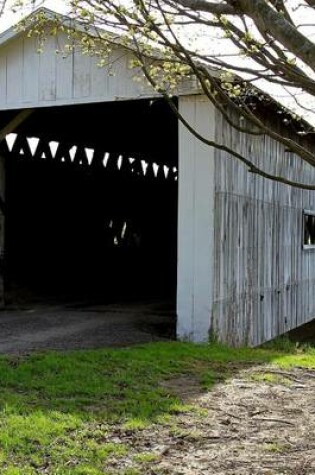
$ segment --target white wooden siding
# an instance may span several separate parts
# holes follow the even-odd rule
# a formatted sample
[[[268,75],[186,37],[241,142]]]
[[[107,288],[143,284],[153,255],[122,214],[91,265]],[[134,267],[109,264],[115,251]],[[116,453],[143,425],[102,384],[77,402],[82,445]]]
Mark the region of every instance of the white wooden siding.
[[[129,69],[130,54],[122,50],[114,50],[109,60],[110,67],[99,68],[96,57],[83,55],[77,50],[68,54],[56,53],[57,50],[61,50],[66,42],[64,36],[49,36],[41,53],[37,53],[38,47],[35,39],[19,35],[0,49],[0,110],[11,109],[18,109],[26,107],[35,107],[109,101],[150,97],[156,94],[144,83],[135,82],[133,78],[134,72]]]
[[[197,342],[208,341],[212,307],[213,285],[213,252],[214,230],[213,224],[214,216],[214,152],[188,132],[186,128],[180,125],[179,136],[179,162],[178,251],[177,313],[177,334],[180,339],[185,339]],[[191,125],[201,133],[210,138],[214,138],[214,125],[215,112],[209,101],[202,96],[179,98],[179,108],[181,113]]]

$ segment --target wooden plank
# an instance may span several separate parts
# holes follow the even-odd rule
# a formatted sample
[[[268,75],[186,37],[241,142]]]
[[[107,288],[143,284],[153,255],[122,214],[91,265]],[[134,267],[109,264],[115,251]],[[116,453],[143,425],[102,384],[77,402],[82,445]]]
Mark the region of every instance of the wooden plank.
[[[108,93],[108,77],[106,69],[103,67],[98,66],[98,62],[97,58],[91,58],[91,89],[90,93],[92,98],[97,97],[101,95],[106,91],[106,96]]]
[[[57,43],[56,44],[58,53],[56,53],[56,60],[55,64],[56,68],[56,100],[72,100],[74,96],[73,85],[74,80],[73,75],[74,73],[73,68],[74,56],[74,52],[67,49],[67,46],[69,42],[68,38],[60,34],[57,39]]]
[[[23,99],[25,103],[34,102],[38,101],[39,97],[39,72],[40,54],[36,52],[36,39],[32,38],[24,38],[23,41]]]
[[[23,93],[23,44],[22,40],[20,40],[15,42],[15,44],[9,46],[7,49],[6,73],[7,77],[6,84],[7,84],[6,91],[7,94],[6,101],[10,108],[10,104],[18,102],[22,103],[24,102]]]
[[[83,55],[79,49],[76,49],[73,58],[73,67],[74,71],[73,82],[73,98],[79,98],[90,97],[91,93],[91,57],[88,55]]]
[[[7,100],[7,58],[4,50],[0,56],[0,103],[5,104]]]
[[[108,65],[105,69],[108,79],[108,96],[114,99],[123,99],[126,95],[124,74],[125,70],[126,53],[118,49],[114,49],[111,54],[109,58]]]
[[[57,47],[57,38],[54,36],[48,36],[42,51],[39,55],[39,97],[40,101],[50,101],[52,102],[56,100],[56,67],[57,57],[56,53]]]

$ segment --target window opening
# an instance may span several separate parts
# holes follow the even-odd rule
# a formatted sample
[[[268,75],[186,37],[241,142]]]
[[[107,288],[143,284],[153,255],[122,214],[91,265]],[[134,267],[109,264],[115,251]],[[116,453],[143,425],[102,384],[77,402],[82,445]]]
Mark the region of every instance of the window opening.
[[[303,247],[306,248],[315,248],[315,211],[311,211],[305,210],[304,213],[303,221],[304,228]]]

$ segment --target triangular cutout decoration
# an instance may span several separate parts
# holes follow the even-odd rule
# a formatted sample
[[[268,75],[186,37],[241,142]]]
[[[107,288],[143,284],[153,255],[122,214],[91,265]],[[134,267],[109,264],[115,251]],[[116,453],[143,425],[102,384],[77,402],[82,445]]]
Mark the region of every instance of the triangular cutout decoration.
[[[104,170],[104,162],[105,158],[104,153],[103,151],[95,149],[94,151],[93,158],[91,163],[91,167],[94,169]]]
[[[73,163],[77,165],[84,166],[88,166],[89,164],[86,152],[84,148],[80,146],[80,147],[77,148],[74,158]]]
[[[60,143],[56,153],[55,159],[54,160],[63,162],[64,163],[71,163],[71,158],[69,152],[69,144],[61,143]],[[71,145],[70,148],[72,147]]]
[[[110,152],[107,164],[106,169],[109,172],[114,172],[118,171],[118,162],[119,154],[115,152],[111,153]]]
[[[132,166],[128,157],[122,156],[122,163],[120,169],[121,172],[127,175],[130,175],[132,172]]]
[[[56,157],[56,154],[59,146],[59,142],[55,141],[50,141],[49,144],[49,148],[51,153],[51,157],[54,158]]]
[[[177,177],[178,173],[176,168],[174,167],[170,167],[169,170],[167,178],[168,181],[173,181],[173,182],[177,180]]]
[[[17,138],[17,134],[15,133],[11,133],[7,135],[6,134],[5,141],[7,143],[8,149],[11,152],[13,149],[15,142]]]
[[[146,174],[145,173],[146,178],[151,179],[155,179],[156,177],[154,172],[153,163],[151,162],[149,162],[147,167]]]
[[[35,156],[36,152],[40,139],[36,137],[27,137],[26,139],[30,149],[31,153],[33,157]]]
[[[102,162],[105,169],[107,166],[110,155],[108,152],[106,152],[103,157],[103,158]]]
[[[138,176],[144,177],[144,170],[142,166],[141,160],[140,159],[136,159],[132,164],[131,168],[133,173]]]
[[[38,144],[37,147],[35,157],[36,159],[40,160],[44,159],[49,160],[53,160],[50,147],[48,143],[43,139],[41,139]]]
[[[33,156],[26,137],[19,134],[16,139],[13,146],[12,151],[13,154],[22,155],[23,157],[32,159],[34,157]]]
[[[165,174],[164,167],[163,165],[159,165],[158,167],[157,176],[156,174],[157,180],[161,181],[165,181]]]

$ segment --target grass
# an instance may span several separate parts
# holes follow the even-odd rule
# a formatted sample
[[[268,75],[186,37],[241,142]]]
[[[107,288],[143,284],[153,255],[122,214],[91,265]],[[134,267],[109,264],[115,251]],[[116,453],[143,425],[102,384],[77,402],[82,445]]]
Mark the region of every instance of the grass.
[[[269,452],[277,454],[277,453],[279,454],[285,452],[288,448],[287,446],[276,441],[274,442],[266,443],[263,447],[263,449],[267,452]]]
[[[158,460],[158,456],[154,454],[150,453],[141,453],[134,456],[135,461],[142,463],[150,463],[154,462]]]
[[[42,353],[23,358],[5,357],[0,358],[0,379],[1,383],[0,398],[0,473],[4,475],[32,475],[44,473],[51,475],[103,475],[107,473],[131,474],[139,472],[132,468],[116,472],[105,471],[111,458],[118,460],[128,454],[128,447],[118,441],[113,443],[106,437],[114,424],[132,433],[143,429],[152,423],[169,424],[174,415],[198,409],[184,404],[176,393],[172,393],[162,382],[178,376],[192,376],[198,379],[201,390],[210,390],[213,385],[232,374],[242,367],[264,363],[275,364],[283,368],[298,366],[315,368],[315,350],[311,348],[300,348],[286,344],[285,349],[276,346],[258,349],[230,349],[217,344],[205,345],[194,345],[187,343],[156,343],[127,349]],[[154,461],[154,455],[145,453],[133,456],[141,466]]]

